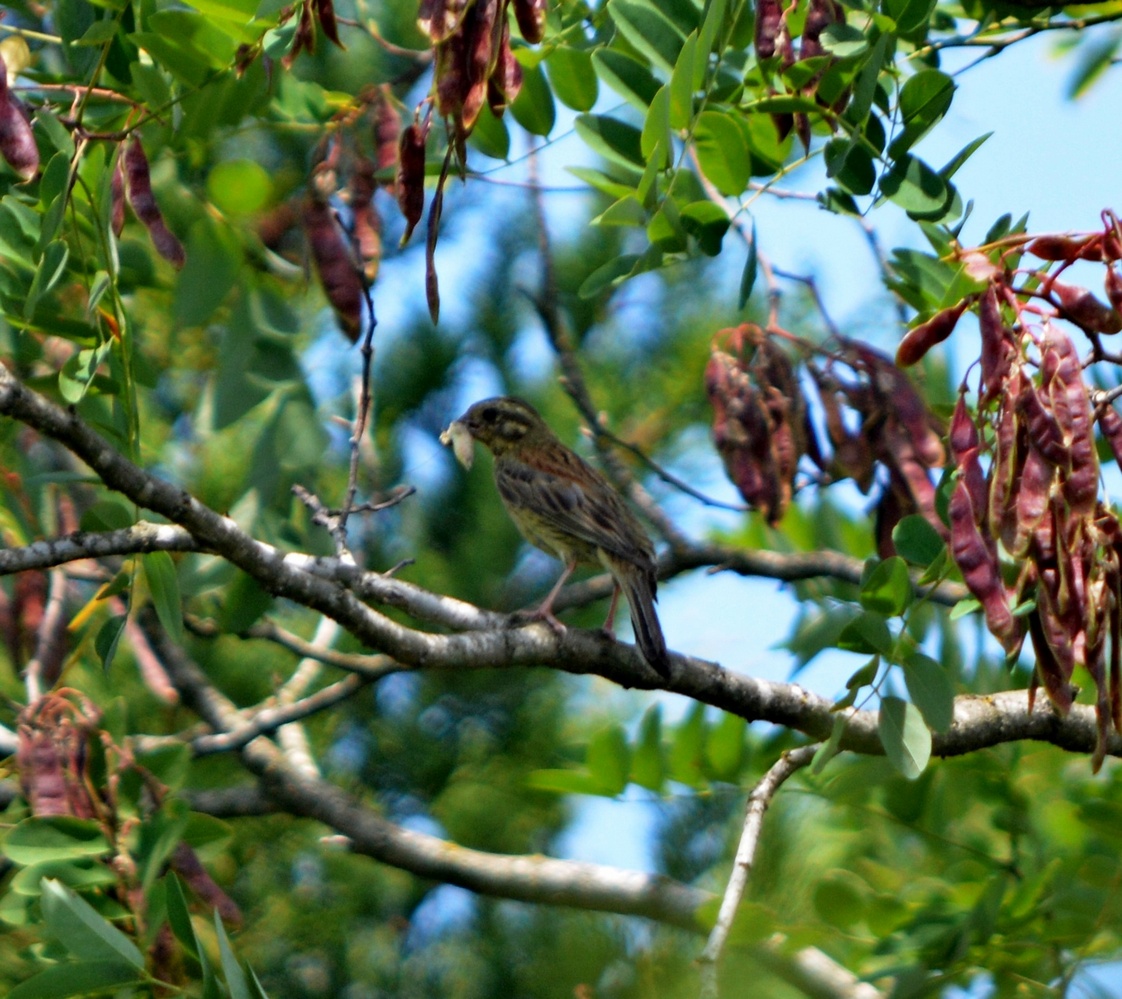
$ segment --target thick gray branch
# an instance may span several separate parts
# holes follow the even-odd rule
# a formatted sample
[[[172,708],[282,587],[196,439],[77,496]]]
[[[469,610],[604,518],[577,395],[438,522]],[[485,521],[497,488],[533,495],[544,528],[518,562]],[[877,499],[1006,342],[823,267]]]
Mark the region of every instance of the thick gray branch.
[[[577,673],[594,673],[625,687],[665,688],[753,721],[765,721],[795,729],[817,740],[828,738],[833,724],[832,702],[793,684],[768,682],[724,669],[717,664],[678,654],[672,655],[672,680],[665,684],[649,669],[636,650],[596,632],[569,629],[561,636],[540,622],[516,628],[504,627],[511,620],[388,578],[343,565],[341,560],[284,554],[253,539],[228,518],[220,516],[182,490],[139,469],[72,414],[26,388],[0,364],[0,411],[59,441],[95,470],[105,484],[182,527],[204,548],[217,553],[249,574],[268,590],[335,619],[369,647],[386,653],[405,666],[438,669],[512,668],[538,664]],[[1060,718],[1042,697],[1031,714],[1023,690],[995,695],[958,697],[951,730],[934,736],[933,752],[941,756],[960,755],[1005,742],[1027,739],[1045,741],[1075,752],[1092,753],[1097,735],[1092,708],[1077,705],[1067,718]],[[426,633],[400,624],[361,602],[358,591],[368,598],[407,608],[423,619],[439,618],[450,626],[484,628],[453,634]],[[851,712],[841,748],[864,753],[881,753],[875,712]],[[1112,734],[1108,747],[1111,755],[1122,755],[1122,738]]]

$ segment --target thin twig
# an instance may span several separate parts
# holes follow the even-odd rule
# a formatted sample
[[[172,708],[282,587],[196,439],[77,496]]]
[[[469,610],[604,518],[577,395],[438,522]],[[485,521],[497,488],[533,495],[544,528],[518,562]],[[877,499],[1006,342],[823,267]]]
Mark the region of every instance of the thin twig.
[[[717,977],[718,963],[749,880],[759,842],[764,815],[773,798],[785,781],[800,769],[810,764],[818,745],[810,745],[786,752],[780,758],[763,776],[749,795],[743,829],[730,877],[721,904],[716,923],[699,958],[701,984],[700,995],[706,999],[715,999],[718,995]]]
[[[372,341],[377,322],[369,287],[364,284],[363,290],[368,310],[368,323],[361,345],[362,367],[358,410],[350,443],[350,461],[347,487],[343,507],[339,514],[339,531],[342,541],[337,536],[335,544],[344,546],[337,551],[341,556],[349,550],[346,545],[346,527],[348,518],[353,509],[357,486],[361,441],[366,428],[371,406],[371,375],[373,352]]]

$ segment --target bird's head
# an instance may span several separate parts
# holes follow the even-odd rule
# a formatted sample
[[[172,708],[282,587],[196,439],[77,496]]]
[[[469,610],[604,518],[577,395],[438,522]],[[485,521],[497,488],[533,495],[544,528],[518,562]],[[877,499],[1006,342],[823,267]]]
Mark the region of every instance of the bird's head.
[[[497,456],[531,438],[550,432],[538,412],[528,403],[516,397],[496,397],[483,400],[474,404],[441,434],[441,443],[452,446],[456,457],[465,468],[471,468],[473,454],[472,441],[479,441]]]

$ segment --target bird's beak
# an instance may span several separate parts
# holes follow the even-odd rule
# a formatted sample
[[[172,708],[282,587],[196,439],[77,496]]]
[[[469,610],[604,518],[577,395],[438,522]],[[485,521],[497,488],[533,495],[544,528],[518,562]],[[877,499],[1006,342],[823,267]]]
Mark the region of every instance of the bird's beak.
[[[471,468],[474,456],[474,440],[466,425],[461,420],[453,421],[441,434],[439,439],[442,445],[451,445],[455,456],[459,463],[467,470]]]

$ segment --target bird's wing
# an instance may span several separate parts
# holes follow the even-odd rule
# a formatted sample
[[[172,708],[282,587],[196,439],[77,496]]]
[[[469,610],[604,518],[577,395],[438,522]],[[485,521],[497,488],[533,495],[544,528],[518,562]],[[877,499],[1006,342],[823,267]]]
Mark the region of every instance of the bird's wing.
[[[545,519],[557,529],[629,562],[636,563],[653,560],[653,548],[645,533],[631,512],[603,477],[572,452],[549,448],[529,458],[522,456],[516,461],[498,461],[495,467],[496,483],[503,498],[515,507],[525,509]]]

